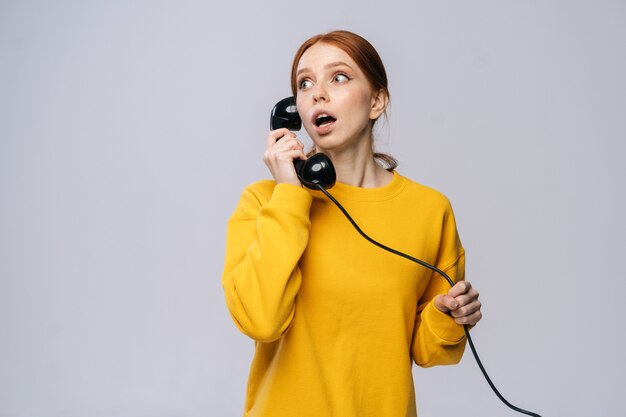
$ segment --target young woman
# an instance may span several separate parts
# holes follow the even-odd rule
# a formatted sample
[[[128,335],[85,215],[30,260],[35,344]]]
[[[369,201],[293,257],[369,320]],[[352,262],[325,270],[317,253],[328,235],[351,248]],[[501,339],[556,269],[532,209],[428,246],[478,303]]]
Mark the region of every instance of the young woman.
[[[464,278],[464,251],[457,234],[453,212],[447,199],[441,193],[399,175],[393,158],[373,152],[372,128],[389,103],[386,73],[380,57],[370,43],[352,32],[337,31],[311,38],[302,45],[294,58],[291,84],[303,125],[315,145],[312,152],[324,152],[331,158],[337,173],[337,184],[330,190],[368,235],[382,243],[439,267],[457,283],[451,288],[442,277],[421,266],[376,247],[359,235],[341,211],[320,192],[302,187],[295,172],[292,160],[306,158],[303,144],[294,133],[282,128],[268,134],[264,159],[274,180],[259,181],[247,187],[228,224],[225,266],[222,282],[228,307],[236,326],[255,341],[255,352],[249,376],[244,416],[253,417],[403,417],[416,415],[412,362],[424,367],[459,362],[465,347],[463,324],[475,325],[481,317],[478,293]]]

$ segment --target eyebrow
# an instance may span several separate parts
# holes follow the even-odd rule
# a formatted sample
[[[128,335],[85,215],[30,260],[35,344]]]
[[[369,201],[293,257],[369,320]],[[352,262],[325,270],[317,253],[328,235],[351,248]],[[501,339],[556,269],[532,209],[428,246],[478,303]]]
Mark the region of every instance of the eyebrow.
[[[335,61],[337,62],[332,62],[325,65],[323,69],[335,68],[333,67],[343,66],[347,66],[348,68],[352,69],[352,67],[346,63],[342,61]],[[296,78],[298,76],[303,72],[309,71],[309,68],[303,68],[299,70],[298,70],[296,74]]]

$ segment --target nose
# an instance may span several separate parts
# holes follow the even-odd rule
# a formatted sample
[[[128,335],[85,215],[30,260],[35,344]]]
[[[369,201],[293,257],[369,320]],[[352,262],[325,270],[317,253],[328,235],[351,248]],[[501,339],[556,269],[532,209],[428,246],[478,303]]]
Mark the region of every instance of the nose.
[[[329,101],[328,100],[328,95],[325,89],[320,85],[319,84],[313,92],[312,97],[315,103],[322,101],[325,102]]]

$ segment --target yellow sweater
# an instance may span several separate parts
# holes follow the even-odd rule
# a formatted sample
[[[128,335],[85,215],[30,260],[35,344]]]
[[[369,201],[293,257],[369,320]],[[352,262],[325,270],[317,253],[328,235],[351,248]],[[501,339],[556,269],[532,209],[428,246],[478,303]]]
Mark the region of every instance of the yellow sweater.
[[[465,344],[464,329],[435,307],[432,300],[436,294],[448,292],[449,286],[443,278],[423,267],[378,248],[361,237],[336,206],[320,192],[265,180],[253,184],[246,188],[228,224],[225,266],[222,282],[228,308],[237,327],[255,341],[255,352],[249,375],[244,417],[400,417],[417,416],[411,368],[412,361],[421,366],[458,363],[463,353]],[[338,183],[329,191],[338,199],[367,234],[380,242],[437,266],[457,281],[464,278],[464,251],[459,240],[451,207],[446,197],[434,190],[414,182],[394,172],[393,180],[384,187],[368,189]]]

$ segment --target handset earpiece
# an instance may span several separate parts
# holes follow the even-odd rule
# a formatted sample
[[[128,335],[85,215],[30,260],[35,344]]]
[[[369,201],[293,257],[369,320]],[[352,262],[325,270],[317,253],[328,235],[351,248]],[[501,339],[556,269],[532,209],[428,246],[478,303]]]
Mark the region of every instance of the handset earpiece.
[[[322,153],[317,153],[305,160],[294,160],[294,166],[297,174],[302,184],[308,188],[318,190],[317,183],[326,189],[332,188],[336,180],[336,175],[334,167],[329,157]],[[271,112],[270,123],[271,130],[282,128],[286,128],[292,131],[297,131],[301,129],[302,122],[296,107],[295,97],[288,97],[279,101],[274,107]]]
[[[295,98],[293,97],[288,97],[281,100],[272,108],[270,123],[271,130],[282,128],[286,128],[292,131],[296,131],[301,130],[302,122],[296,107]]]

